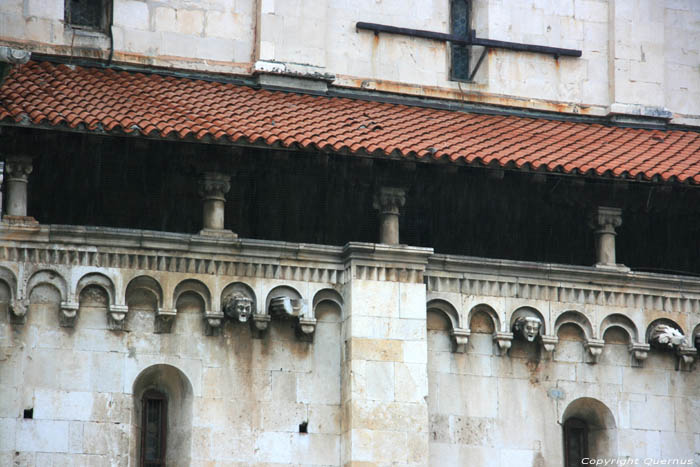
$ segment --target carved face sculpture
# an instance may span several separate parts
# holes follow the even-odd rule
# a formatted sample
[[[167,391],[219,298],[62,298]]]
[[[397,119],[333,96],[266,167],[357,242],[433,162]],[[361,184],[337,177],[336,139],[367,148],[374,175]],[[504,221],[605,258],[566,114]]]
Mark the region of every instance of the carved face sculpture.
[[[541,326],[541,320],[536,317],[528,316],[526,317],[521,317],[517,319],[514,325],[515,332],[517,332],[529,342],[532,342],[536,339],[540,332]]]
[[[658,324],[653,328],[650,338],[651,342],[663,347],[672,348],[688,344],[684,335],[678,330],[666,324]]]
[[[235,314],[237,315],[240,322],[245,322],[251,314],[252,310],[252,301],[248,298],[241,297],[236,300],[235,305]]]
[[[252,299],[238,294],[226,297],[224,305],[224,312],[232,318],[237,319],[241,322],[246,322],[249,317],[252,313]]]

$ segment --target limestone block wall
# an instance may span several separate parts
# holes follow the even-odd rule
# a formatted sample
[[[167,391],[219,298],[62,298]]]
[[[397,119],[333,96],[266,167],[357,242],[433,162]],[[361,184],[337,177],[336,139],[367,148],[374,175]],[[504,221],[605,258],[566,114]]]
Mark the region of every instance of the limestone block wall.
[[[249,73],[254,51],[256,0],[211,0],[192,2],[181,0],[162,2],[151,0],[113,0],[113,60],[161,66],[173,66],[193,69],[237,73]],[[108,33],[93,32],[71,27],[64,22],[64,0],[12,0],[3,3],[0,9],[0,42],[23,44],[35,52],[58,53],[62,55],[78,55],[108,58],[111,45]]]
[[[610,279],[600,289],[600,279],[578,284],[571,270],[567,276],[547,268],[547,283],[537,281],[538,274],[499,264],[482,265],[474,268],[457,259],[453,265],[447,259],[435,272],[428,270],[428,362],[431,465],[563,465],[562,425],[572,415],[590,424],[591,456],[639,459],[679,459],[689,464],[700,462],[700,421],[698,417],[700,376],[682,361],[681,352],[647,346],[650,327],[661,318],[676,323],[688,337],[689,354],[694,360],[698,353],[693,343],[700,330],[700,310],[695,295],[684,289],[682,295],[655,296],[653,290],[634,288],[644,283],[641,277],[618,289]],[[541,319],[540,337],[530,343],[513,329],[516,317],[525,310]],[[489,275],[495,268],[501,270],[498,276]]]
[[[76,252],[54,257],[40,255],[30,262],[16,261],[5,255],[2,264],[2,309],[0,323],[0,465],[137,465],[140,430],[140,398],[145,389],[155,386],[169,393],[168,465],[257,464],[338,465],[340,461],[341,431],[341,308],[335,280],[292,279],[289,270],[266,270],[253,262],[216,274],[186,261],[139,262],[138,255],[72,256]],[[261,312],[275,291],[294,289],[312,307],[315,324],[312,342],[300,338],[296,320],[274,319],[263,333],[256,333],[250,324],[227,318],[214,330],[205,316],[220,308],[220,298],[230,283],[246,283],[255,295],[254,313]],[[64,325],[64,312],[73,301],[78,314],[71,326]],[[172,307],[170,328],[159,327],[157,316]],[[26,303],[24,322],[19,324],[15,311]],[[120,311],[127,311],[122,324],[115,325],[113,318]],[[25,410],[32,410],[32,418],[25,418]]]

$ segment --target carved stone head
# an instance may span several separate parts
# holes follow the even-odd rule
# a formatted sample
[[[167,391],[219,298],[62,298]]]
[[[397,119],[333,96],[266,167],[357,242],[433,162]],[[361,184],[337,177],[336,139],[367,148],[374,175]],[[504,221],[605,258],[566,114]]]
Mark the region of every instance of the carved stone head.
[[[687,345],[687,340],[683,334],[678,329],[666,324],[656,324],[653,329],[650,336],[650,342],[659,347],[674,348]]]
[[[253,306],[253,300],[239,293],[227,295],[224,299],[223,308],[224,313],[231,318],[237,319],[241,322],[246,322],[252,314]]]
[[[540,333],[541,325],[542,324],[540,318],[532,316],[523,316],[516,319],[514,323],[513,329],[516,334],[518,334],[524,338],[529,342],[533,342]]]

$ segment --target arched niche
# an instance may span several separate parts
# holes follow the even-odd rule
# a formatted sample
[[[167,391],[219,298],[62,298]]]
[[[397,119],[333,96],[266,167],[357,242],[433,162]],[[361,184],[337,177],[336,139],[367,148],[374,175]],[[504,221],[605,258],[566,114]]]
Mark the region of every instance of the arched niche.
[[[622,314],[617,313],[606,316],[602,321],[600,327],[599,335],[604,339],[608,330],[615,329],[623,330],[628,336],[631,343],[639,342],[639,334],[636,326],[630,318]]]
[[[448,301],[443,299],[433,299],[428,301],[427,306],[427,310],[442,313],[449,321],[452,330],[457,329],[462,329],[462,321],[456,307]]]
[[[76,287],[76,293],[81,316],[84,310],[90,313],[96,312],[105,313],[107,317],[107,324],[110,329],[119,331],[124,329],[126,322],[126,316],[129,309],[124,305],[116,305],[116,299],[115,288],[111,279],[104,275],[99,273],[88,273],[79,280]]]
[[[178,312],[183,304],[183,297],[189,303],[195,295],[201,301],[202,307],[205,314],[209,314],[212,310],[211,294],[208,287],[201,281],[194,279],[187,279],[182,281],[175,287],[173,295],[173,302]]]
[[[137,377],[134,382],[132,388],[134,412],[132,422],[132,440],[135,444],[131,450],[134,454],[134,465],[140,465],[139,461],[141,453],[143,414],[142,402],[144,394],[150,391],[158,392],[164,395],[167,403],[166,431],[166,453],[165,457],[166,465],[189,465],[191,458],[192,442],[193,402],[194,398],[192,384],[184,373],[176,367],[166,364],[157,364],[144,369]]]
[[[510,323],[509,329],[512,330],[515,323],[519,318],[524,317],[535,317],[539,319],[541,323],[540,331],[540,335],[545,335],[547,331],[547,324],[544,317],[540,311],[532,307],[527,306],[523,306],[516,309],[511,315],[510,319]]]
[[[125,301],[131,315],[137,322],[155,318],[154,331],[157,333],[170,332],[170,328],[174,319],[175,314],[174,310],[162,310],[163,302],[164,298],[162,288],[158,281],[150,276],[143,275],[134,278],[130,280],[126,288],[125,295]]]
[[[333,289],[324,289],[317,291],[312,300],[312,306],[313,316],[318,319],[319,317],[317,311],[319,309],[319,305],[329,303],[334,304],[336,309],[342,312],[344,302],[342,297],[340,293]]]
[[[274,287],[267,295],[265,305],[265,310],[269,312],[270,308],[270,304],[273,299],[283,297],[287,297],[293,300],[302,300],[302,295],[293,287],[286,285]]]
[[[30,306],[35,305],[44,306],[49,305],[57,311],[60,325],[64,327],[73,327],[78,313],[78,305],[69,300],[69,290],[67,281],[63,278],[61,274],[52,270],[39,270],[32,274],[27,282],[26,291]]]
[[[230,318],[242,322],[246,322],[254,314],[258,312],[257,307],[257,298],[255,292],[249,285],[242,282],[234,282],[227,285],[223,290],[221,294],[220,301],[223,313]]]
[[[163,305],[163,293],[162,288],[157,280],[149,276],[143,275],[134,278],[128,283],[125,294],[125,299],[127,306],[131,309],[136,309],[151,310],[155,311]]]
[[[500,320],[496,311],[490,306],[486,304],[478,304],[470,309],[467,319],[467,327],[471,333],[485,333],[492,334],[500,331]]]
[[[647,326],[646,335],[646,342],[650,344],[653,347],[664,350],[679,349],[682,347],[687,347],[689,344],[689,340],[682,327],[676,322],[668,318],[660,318],[653,321]],[[668,343],[662,338],[660,339],[656,334],[660,326],[664,326],[672,329],[673,334],[669,333],[662,333],[664,336],[669,335]]]
[[[271,317],[278,317],[284,319],[290,318],[296,322],[295,331],[297,338],[309,342],[313,341],[313,337],[315,330],[316,320],[313,314],[313,310],[308,307],[307,303],[296,289],[290,286],[284,285],[273,288],[268,294],[266,298],[266,306],[267,314]]]
[[[570,310],[562,313],[556,318],[555,322],[553,335],[559,336],[561,330],[571,329],[575,327],[580,333],[581,341],[588,341],[594,338],[593,328],[588,318],[581,312],[574,310]],[[569,333],[563,333],[561,334],[569,335]]]
[[[0,310],[7,310],[11,322],[18,324],[24,323],[26,316],[26,307],[18,298],[18,290],[16,277],[12,271],[4,267],[0,267]]]
[[[451,328],[449,332],[452,339],[452,351],[460,353],[465,352],[470,333],[469,329],[463,328],[463,323],[460,314],[454,305],[448,301],[443,299],[432,299],[427,304],[427,309],[428,313],[435,312],[439,313],[449,321]],[[429,315],[427,319],[431,319]]]
[[[574,420],[581,421],[586,425],[587,435],[586,456],[592,458],[613,458],[617,457],[617,429],[615,419],[612,413],[608,407],[597,399],[586,397],[582,397],[573,401],[567,406],[562,415],[560,423],[564,428],[569,420]],[[567,443],[566,432],[564,437],[564,443]]]
[[[97,303],[103,303],[108,306],[115,304],[115,288],[111,279],[100,273],[89,273],[85,275],[78,281],[76,289],[76,294],[82,306],[83,299],[88,300],[93,300]],[[104,293],[98,297],[96,290],[100,290]],[[90,293],[84,293],[86,288],[90,288]]]
[[[691,335],[691,344],[695,346],[697,348],[695,349],[700,349],[700,324],[698,324],[694,329]]]

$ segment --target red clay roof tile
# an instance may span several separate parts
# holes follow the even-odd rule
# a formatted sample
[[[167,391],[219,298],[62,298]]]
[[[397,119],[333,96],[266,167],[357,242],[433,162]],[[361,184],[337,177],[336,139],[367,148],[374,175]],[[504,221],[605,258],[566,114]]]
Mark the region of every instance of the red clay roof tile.
[[[335,97],[313,96],[265,90],[225,83],[97,68],[74,67],[32,61],[13,69],[0,89],[0,122],[61,125],[152,136],[223,140],[312,149],[408,156],[504,166],[529,167],[577,173],[613,174],[618,177],[640,175],[647,179],[655,177],[700,183],[700,133],[695,131],[630,129],[603,125],[512,116],[495,116]]]

